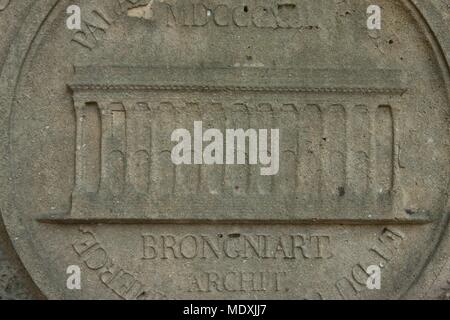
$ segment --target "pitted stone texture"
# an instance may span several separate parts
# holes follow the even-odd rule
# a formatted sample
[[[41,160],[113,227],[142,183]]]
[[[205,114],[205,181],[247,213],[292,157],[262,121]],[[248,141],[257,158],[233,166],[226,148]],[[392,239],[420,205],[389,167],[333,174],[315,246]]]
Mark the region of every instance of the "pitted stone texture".
[[[82,32],[65,29],[66,8],[63,1],[37,0],[26,11],[30,14],[9,48],[0,52],[4,65],[0,79],[0,205],[7,231],[27,271],[46,297],[54,299],[226,299],[230,298],[275,299],[343,299],[446,298],[448,277],[448,183],[450,170],[449,99],[448,13],[444,1],[379,0],[383,10],[383,30],[378,32],[366,31],[366,8],[372,1],[293,0],[294,5],[268,0],[254,1],[210,0],[189,2],[116,0],[80,1],[83,11]],[[181,127],[189,129],[199,119],[209,128],[281,128],[281,168],[277,177],[261,177],[252,166],[217,167],[199,166],[174,166],[170,160],[170,132]],[[382,291],[367,291],[365,269],[374,263],[382,268]],[[66,289],[67,266],[81,266],[83,290]],[[5,288],[11,288],[11,268],[6,267]]]
[[[0,221],[0,300],[42,299],[42,295],[33,283],[29,276],[21,264],[16,254],[12,248],[4,227]],[[16,35],[24,20],[29,11],[29,7],[33,0],[22,0],[18,1],[10,0],[0,0],[0,30],[2,30],[2,35],[0,38],[0,70],[1,70],[12,41]]]
[[[43,297],[30,278],[26,271],[21,264],[16,254],[12,248],[10,242],[5,233],[4,227],[0,223],[0,300],[29,300],[42,299]]]

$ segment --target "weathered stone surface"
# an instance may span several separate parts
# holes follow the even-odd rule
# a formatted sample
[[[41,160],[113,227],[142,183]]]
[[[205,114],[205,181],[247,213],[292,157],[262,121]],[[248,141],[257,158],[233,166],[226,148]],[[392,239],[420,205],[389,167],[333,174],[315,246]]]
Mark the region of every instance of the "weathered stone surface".
[[[42,299],[43,297],[26,272],[13,251],[6,236],[6,232],[1,225],[0,230],[0,300],[14,300],[21,299],[19,300],[32,299]]]
[[[27,272],[46,298],[166,299],[171,298],[222,299],[230,298],[295,299],[380,299],[413,298],[447,299],[450,275],[448,223],[450,162],[449,109],[449,10],[447,1],[378,1],[382,8],[382,30],[369,32],[366,26],[368,1],[247,1],[130,1],[78,1],[82,9],[82,31],[69,31],[65,25],[67,3],[54,0],[12,2],[0,12],[0,27],[8,27],[7,37],[0,40],[0,110],[0,178],[1,214],[9,236]],[[280,171],[274,176],[260,176],[259,168],[249,165],[174,165],[171,160],[171,133],[180,127],[191,130],[195,121],[203,121],[204,128],[280,129]],[[382,290],[368,290],[366,268],[372,264],[382,267]],[[66,286],[68,265],[81,266],[82,290],[69,290]],[[27,292],[17,297],[37,297],[30,281],[23,279]],[[21,269],[15,262],[5,274]]]
[[[27,274],[13,249],[2,222],[0,220],[0,299],[38,299],[42,297],[32,281]],[[27,13],[28,6],[33,2],[31,0],[15,1],[12,6],[11,1],[0,1],[0,30],[2,30],[2,35],[0,38],[0,70],[1,70],[12,41],[16,35],[21,24]]]

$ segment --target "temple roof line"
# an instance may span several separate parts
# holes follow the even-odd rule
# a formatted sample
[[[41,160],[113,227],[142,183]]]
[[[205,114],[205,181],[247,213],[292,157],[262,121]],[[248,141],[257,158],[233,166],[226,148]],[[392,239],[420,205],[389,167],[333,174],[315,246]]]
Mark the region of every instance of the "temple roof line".
[[[74,92],[82,91],[203,91],[258,92],[297,93],[342,93],[402,95],[407,91],[407,74],[401,70],[381,69],[286,69],[252,68],[176,68],[150,67],[99,66],[75,67],[75,75],[69,86]]]

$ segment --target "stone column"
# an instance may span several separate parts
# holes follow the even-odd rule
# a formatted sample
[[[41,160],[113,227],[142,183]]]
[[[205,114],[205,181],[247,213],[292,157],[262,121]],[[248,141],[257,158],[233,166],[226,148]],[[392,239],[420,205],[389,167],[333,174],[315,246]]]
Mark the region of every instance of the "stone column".
[[[121,104],[113,104],[103,101],[99,105],[101,112],[102,135],[101,152],[101,181],[100,192],[103,194],[110,194],[114,196],[118,196],[124,192],[125,184],[126,160],[126,116],[124,108]]]
[[[101,127],[98,107],[96,103],[87,103],[84,101],[75,100],[76,127],[76,192],[80,194],[87,193],[95,193],[98,191],[100,176],[100,151]]]

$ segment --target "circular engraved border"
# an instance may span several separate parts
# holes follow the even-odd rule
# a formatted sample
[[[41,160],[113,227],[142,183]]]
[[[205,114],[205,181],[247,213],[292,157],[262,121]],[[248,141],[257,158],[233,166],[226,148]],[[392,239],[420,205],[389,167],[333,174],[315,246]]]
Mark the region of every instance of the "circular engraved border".
[[[41,257],[27,231],[23,226],[21,216],[14,206],[15,190],[13,180],[14,172],[12,172],[10,135],[12,106],[16,92],[17,83],[22,74],[24,65],[41,29],[62,0],[41,0],[33,4],[14,42],[11,47],[7,58],[1,71],[0,82],[0,153],[4,156],[0,157],[0,180],[3,186],[0,193],[0,210],[13,245],[30,275],[38,286],[48,298],[59,299],[64,297],[63,285],[57,287],[53,274],[44,262],[46,260]],[[443,75],[447,90],[448,100],[450,102],[450,40],[446,36],[448,30],[438,23],[443,21],[443,17],[432,0],[425,2],[417,0],[399,0],[418,23],[431,46]],[[425,281],[421,277],[423,272],[433,259],[435,254],[449,224],[450,207],[446,198],[442,206],[445,210],[430,244],[429,254],[423,257],[418,274],[410,277],[409,282],[400,293],[398,297],[414,297]]]

